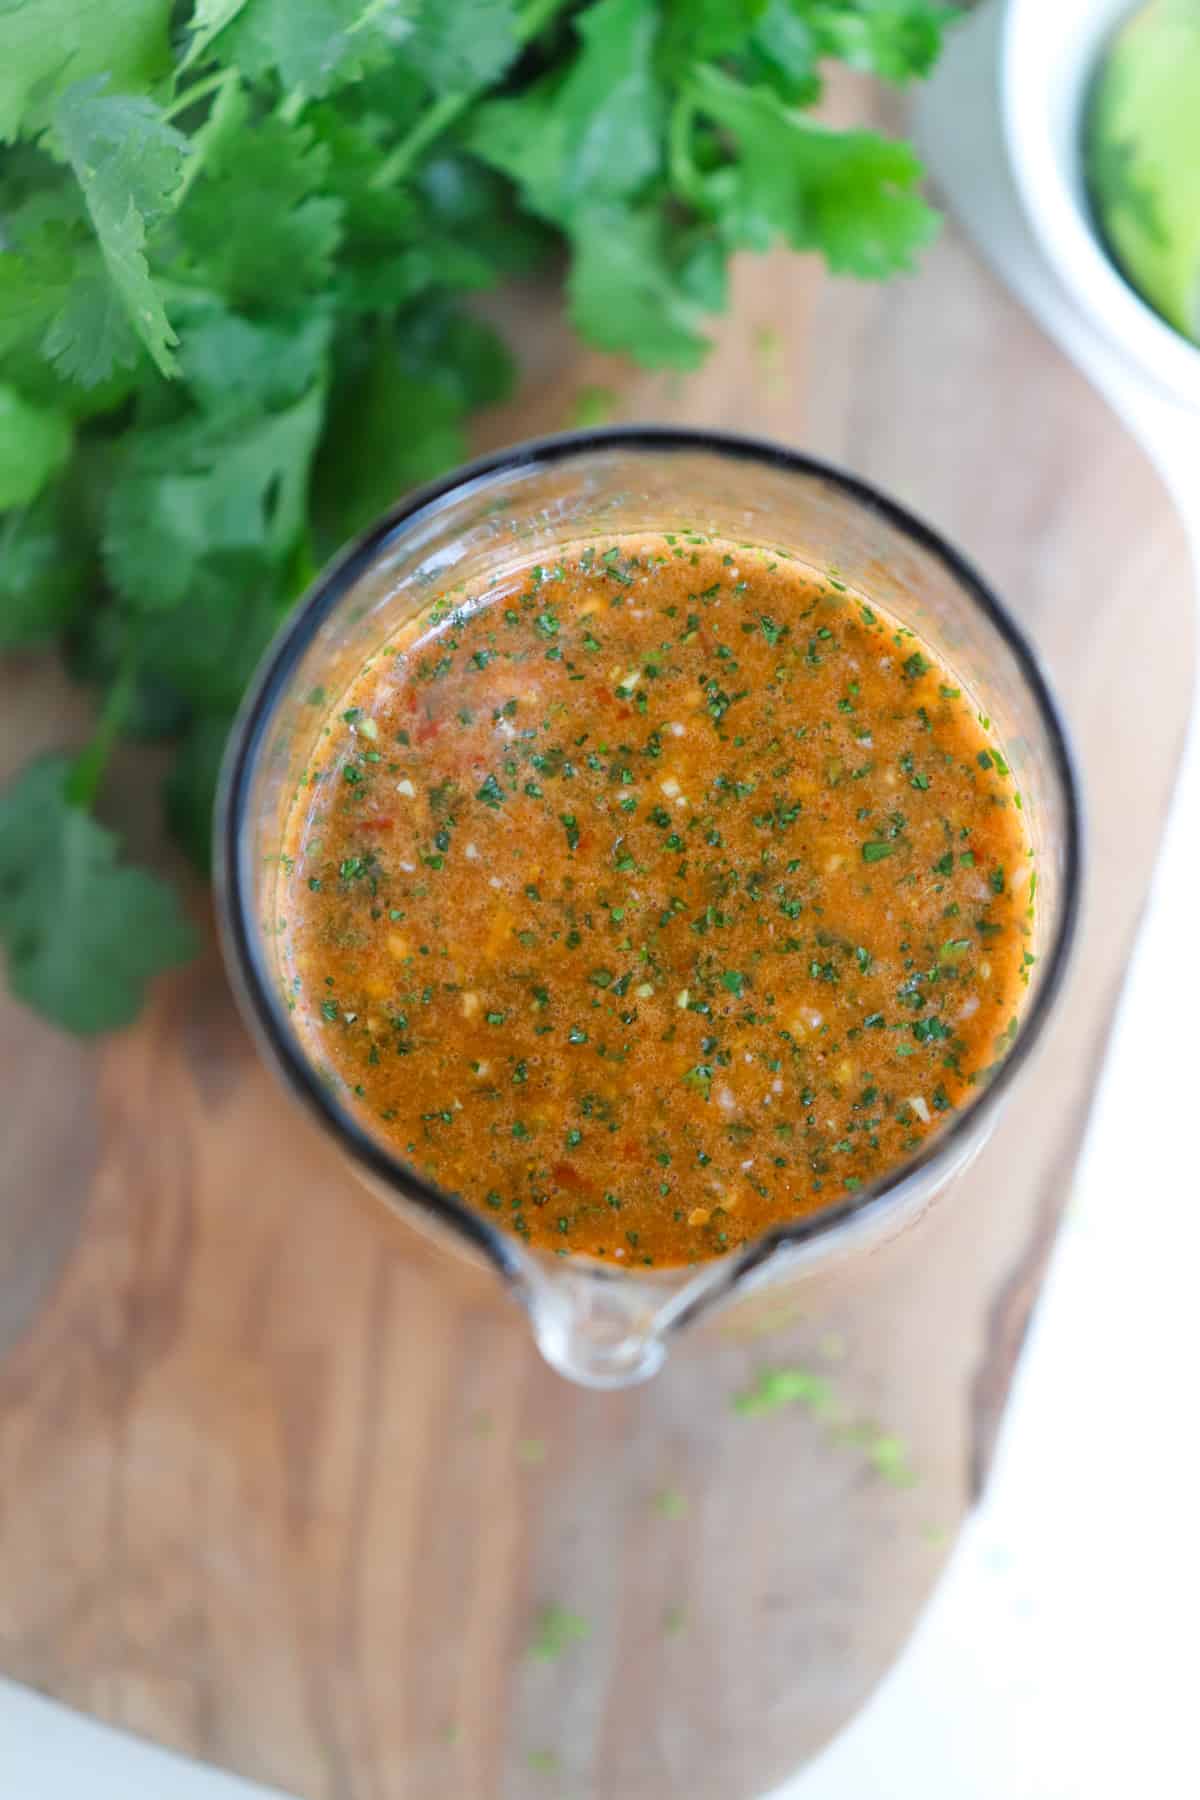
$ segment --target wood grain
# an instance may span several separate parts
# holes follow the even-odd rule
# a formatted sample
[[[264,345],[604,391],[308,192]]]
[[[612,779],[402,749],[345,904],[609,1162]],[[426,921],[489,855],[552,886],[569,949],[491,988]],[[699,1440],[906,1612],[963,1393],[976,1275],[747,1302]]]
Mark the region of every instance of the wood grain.
[[[1092,881],[1078,970],[1037,1065],[975,1169],[921,1224],[874,1256],[812,1281],[784,1313],[772,1299],[691,1339],[649,1388],[612,1397],[572,1391],[539,1364],[517,1314],[490,1283],[375,1210],[257,1061],[234,1017],[214,955],[160,986],[139,1026],[89,1052],[63,1042],[10,1006],[3,1019],[5,1147],[0,1195],[0,1668],[94,1714],[315,1800],[493,1800],[562,1795],[577,1800],[749,1800],[819,1747],[871,1690],[910,1628],[985,1460],[1044,1253],[1064,1201],[1096,1064],[1144,894],[1184,724],[1192,651],[1185,547],[1161,489],[1111,417],[949,230],[918,276],[880,291],[832,284],[796,259],[741,268],[733,313],[705,374],[680,385],[577,352],[532,293],[506,301],[528,344],[521,402],[483,421],[481,444],[562,424],[588,382],[617,388],[620,416],[709,422],[776,435],[858,470],[915,506],[966,547],[1032,628],[1065,695],[1089,783]],[[12,764],[37,740],[77,728],[76,706],[47,671],[17,664],[3,691],[3,754]],[[799,1361],[826,1374],[832,1410],[741,1418],[729,1404],[764,1364]],[[550,1662],[529,1654],[541,1607],[579,1614],[589,1631]],[[902,1439],[918,1481],[894,1486],[872,1465],[880,1429]]]

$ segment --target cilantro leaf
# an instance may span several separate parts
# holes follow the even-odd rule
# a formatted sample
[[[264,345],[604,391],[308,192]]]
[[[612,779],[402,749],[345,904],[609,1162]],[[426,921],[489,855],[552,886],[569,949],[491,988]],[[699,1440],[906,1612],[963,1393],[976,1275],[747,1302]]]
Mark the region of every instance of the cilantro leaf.
[[[316,387],[289,408],[248,421],[193,415],[173,425],[141,431],[131,446],[107,501],[103,553],[109,576],[121,593],[138,607],[162,611],[178,604],[213,557],[226,552],[251,552],[277,564],[287,559],[303,530],[309,466],[322,420],[323,391]]]
[[[56,185],[36,193],[6,216],[4,228],[9,247],[0,257],[0,360],[29,397],[52,398],[78,418],[109,410],[123,399],[131,383],[123,371],[135,368],[145,357],[125,306],[107,272],[78,184],[71,173],[58,169]]]
[[[212,419],[269,413],[286,406],[324,378],[332,331],[332,319],[325,310],[280,314],[254,320],[227,307],[214,297],[201,297],[177,316],[182,341],[179,352],[180,375],[201,410]]]
[[[109,379],[116,370],[134,368],[139,358],[139,342],[124,301],[114,285],[98,252],[78,256],[75,275],[45,336],[43,350],[61,378],[91,388]]]
[[[289,581],[261,553],[210,551],[195,565],[187,591],[174,608],[151,612],[136,621],[140,636],[139,667],[143,676],[201,713],[233,714],[244,690],[301,583]]]
[[[104,94],[105,77],[94,77],[67,90],[56,106],[53,123],[82,191],[109,281],[132,325],[163,375],[173,374],[175,365],[169,349],[176,341],[145,257],[147,227],[164,215],[180,182],[188,141],[164,121],[159,109],[147,98]],[[75,321],[74,336],[83,334],[79,321]],[[59,360],[69,346],[60,346]],[[98,296],[107,309],[107,296]]]
[[[434,371],[441,386],[451,395],[463,413],[501,402],[508,397],[514,384],[515,366],[507,346],[489,324],[444,303],[440,305],[424,305],[397,320],[396,342],[411,373]]]
[[[10,0],[0,9],[3,19],[3,51],[0,55],[0,141],[15,139],[19,130],[30,134],[48,123],[55,98],[66,85],[105,72],[115,88],[127,91],[147,86],[166,70],[168,59],[167,31],[171,7],[170,0],[103,0],[103,4],[81,4],[79,0]]]
[[[196,63],[207,60],[207,54],[214,41],[245,7],[247,0],[194,0],[194,7],[187,25],[188,37],[186,47],[178,65],[177,75]]]
[[[85,562],[64,521],[64,507],[60,493],[51,488],[29,508],[9,511],[0,520],[0,651],[39,645],[53,638],[73,616],[84,599]]]
[[[773,88],[788,105],[812,105],[821,97],[822,83],[818,69],[820,47],[813,26],[790,0],[769,0],[753,27],[745,52],[739,59],[739,71],[751,85],[766,84]]]
[[[760,1370],[753,1386],[734,1396],[731,1403],[734,1411],[742,1416],[756,1416],[772,1413],[799,1402],[818,1414],[828,1410],[831,1398],[830,1383],[824,1378],[801,1365]]]
[[[217,55],[254,82],[275,71],[285,90],[302,90],[308,95],[323,96],[342,83],[358,79],[371,61],[387,53],[405,24],[404,10],[396,0],[239,0],[233,19],[219,34]]]
[[[741,49],[750,33],[761,23],[768,8],[768,0],[670,0],[665,17],[661,53],[667,64],[683,66],[695,62],[722,57]],[[788,0],[775,0],[769,10],[794,15]]]
[[[0,382],[0,509],[26,506],[32,501],[61,466],[69,453],[71,444],[71,425],[64,412],[27,401],[14,387]]]
[[[197,943],[172,890],[148,872],[118,864],[116,837],[66,798],[71,759],[49,755],[30,764],[0,796],[0,939],[7,950],[10,986],[18,998],[58,1024],[85,1035],[125,1026],[137,1015],[147,982],[160,971],[192,957]]]
[[[344,238],[335,279],[336,302],[346,311],[383,312],[406,305],[420,295],[447,289],[481,289],[491,286],[503,273],[527,267],[536,260],[546,233],[526,216],[515,213],[509,186],[491,170],[462,158],[439,158],[403,189],[372,187],[371,176],[378,164],[378,149],[365,127],[351,127],[326,108],[314,115],[314,127],[331,156],[329,187],[344,202]]]
[[[189,150],[188,140],[166,122],[158,106],[144,97],[105,93],[108,77],[98,76],[72,86],[60,97],[54,113],[54,127],[79,184],[103,248],[106,224],[129,207],[137,211],[146,223],[155,223],[169,210],[182,173],[183,160]]]
[[[937,0],[817,0],[799,8],[810,15],[819,54],[840,59],[852,67],[873,73],[889,81],[902,82],[925,75],[932,69],[940,51],[944,32],[957,15],[957,8]]]
[[[348,357],[335,395],[316,473],[314,507],[325,545],[331,549],[389,507],[408,488],[441,472],[465,455],[464,423],[469,410],[503,399],[512,385],[513,363],[507,351],[492,329],[460,313],[425,310],[400,319],[393,334],[380,334],[368,353]]]
[[[541,1609],[537,1616],[529,1649],[531,1656],[543,1661],[555,1661],[574,1643],[586,1640],[590,1635],[590,1623],[586,1618],[558,1605],[549,1605]]]
[[[411,35],[401,40],[402,52],[436,93],[455,93],[480,89],[498,80],[512,64],[518,48],[517,15],[514,0],[418,0],[409,11]]]
[[[710,345],[699,329],[705,308],[690,292],[685,271],[670,260],[665,223],[655,207],[636,211],[615,206],[589,210],[572,220],[572,260],[567,286],[571,319],[581,334],[602,349],[625,350],[646,367],[697,368]]]
[[[552,234],[537,220],[517,207],[510,184],[490,168],[465,155],[446,154],[433,157],[414,178],[413,189],[420,203],[423,234],[468,244],[476,255],[485,258],[494,276],[525,273],[544,261],[553,243]]]
[[[121,671],[133,661],[131,638],[143,622],[126,608],[93,604],[76,611],[63,645],[64,662],[71,677],[109,697],[120,681]],[[175,737],[186,725],[191,711],[182,696],[152,669],[138,666],[132,686],[122,699],[123,730],[131,740],[155,743]],[[144,637],[138,651],[145,653]]]
[[[537,213],[566,225],[580,204],[594,209],[632,195],[660,168],[665,99],[656,76],[653,59],[659,12],[652,0],[600,0],[577,17],[581,48],[563,73],[550,75],[514,98],[490,101],[478,108],[469,140],[474,151],[517,182],[528,205]]]
[[[200,872],[207,874],[211,866],[214,806],[225,743],[232,723],[232,714],[219,714],[194,720],[186,732],[164,785],[164,803],[167,822],[173,836]]]
[[[10,217],[5,219],[5,234],[9,245],[0,257],[0,357],[7,358],[21,352],[16,368],[25,369],[68,292],[72,275],[72,249],[67,231],[44,225],[27,237]]]
[[[902,1438],[892,1433],[879,1431],[870,1433],[865,1447],[868,1460],[876,1472],[886,1481],[897,1488],[908,1488],[916,1485],[920,1478],[911,1463],[907,1446]]]
[[[340,236],[341,202],[321,192],[328,166],[328,151],[314,140],[309,126],[290,126],[277,117],[266,117],[249,128],[248,103],[242,99],[240,129],[236,117],[210,151],[204,169],[179,210],[177,221],[183,245],[209,285],[235,305],[276,302],[282,280],[292,296],[318,289],[328,282]]]
[[[861,131],[834,131],[815,124],[783,104],[771,90],[748,88],[712,65],[695,70],[689,88],[698,111],[715,122],[736,141],[738,155],[709,173],[693,172],[687,183],[688,197],[716,214],[730,243],[762,251],[782,237],[795,249],[821,249],[832,270],[875,279],[911,266],[913,253],[934,236],[937,216],[913,190],[923,171],[910,147]]]

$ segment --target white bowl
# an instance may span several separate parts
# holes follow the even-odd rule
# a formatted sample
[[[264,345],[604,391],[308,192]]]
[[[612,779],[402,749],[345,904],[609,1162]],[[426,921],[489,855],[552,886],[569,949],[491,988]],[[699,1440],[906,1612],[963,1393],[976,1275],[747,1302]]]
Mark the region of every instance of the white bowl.
[[[1086,200],[1080,147],[1082,116],[1087,89],[1104,46],[1122,19],[1137,8],[1130,0],[1009,0],[1003,45],[1002,108],[1010,161],[1026,214],[1047,260],[1081,309],[1118,352],[1171,398],[1200,412],[1200,351],[1164,322],[1124,279],[1100,241]]]

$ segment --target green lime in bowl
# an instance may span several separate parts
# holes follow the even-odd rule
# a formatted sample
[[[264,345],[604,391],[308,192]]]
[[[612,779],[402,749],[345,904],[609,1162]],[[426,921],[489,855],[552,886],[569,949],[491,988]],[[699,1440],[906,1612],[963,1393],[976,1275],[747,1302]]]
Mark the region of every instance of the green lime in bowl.
[[[1200,0],[1151,0],[1124,23],[1109,45],[1095,79],[1085,119],[1084,154],[1088,191],[1098,225],[1119,268],[1141,297],[1187,339],[1200,345]]]

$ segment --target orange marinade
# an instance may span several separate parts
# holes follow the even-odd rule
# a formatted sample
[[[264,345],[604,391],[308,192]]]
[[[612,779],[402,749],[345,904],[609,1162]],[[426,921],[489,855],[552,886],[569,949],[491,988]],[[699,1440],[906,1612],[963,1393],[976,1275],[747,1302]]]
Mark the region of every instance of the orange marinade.
[[[722,1254],[768,1227],[822,1207],[901,1163],[962,1104],[1013,1035],[1027,965],[1032,858],[1010,772],[969,695],[910,631],[842,584],[772,552],[681,534],[572,545],[477,596],[441,600],[383,647],[331,712],[292,816],[285,858],[287,971],[302,1035],[348,1104],[402,1157],[534,1246],[637,1264],[674,1265]]]

